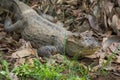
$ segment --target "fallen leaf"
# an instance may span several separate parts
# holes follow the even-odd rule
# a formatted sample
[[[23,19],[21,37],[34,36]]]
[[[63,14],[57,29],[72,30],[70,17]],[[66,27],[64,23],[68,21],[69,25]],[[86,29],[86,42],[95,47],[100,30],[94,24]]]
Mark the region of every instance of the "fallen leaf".
[[[35,54],[35,51],[31,49],[21,49],[23,50],[19,50],[15,52],[12,54],[12,58],[21,58],[32,55],[33,54]]]
[[[120,6],[120,0],[118,0],[119,8]]]
[[[32,65],[34,65],[34,59],[36,58],[30,58],[27,60],[27,64]]]
[[[64,56],[59,54],[54,54],[56,55],[51,56],[49,60],[47,61],[47,65],[51,66],[52,64],[52,66],[55,65],[53,66],[58,65],[64,63],[65,59],[65,57]]]
[[[116,35],[112,36],[114,35],[111,36],[107,38],[103,39],[102,46],[103,47],[99,50],[100,51],[96,53],[96,54],[99,59],[99,64],[101,67],[102,63],[106,63],[106,61],[105,57],[109,57],[113,52],[116,53],[115,56],[111,57],[114,59],[115,59],[117,55],[120,51],[118,50],[120,42],[120,36],[114,36]]]
[[[112,25],[112,21],[110,19],[109,17],[107,22],[110,27]]]
[[[23,40],[21,40],[21,41],[23,45],[24,46],[22,46],[18,49],[19,50],[13,53],[12,54],[12,58],[20,58],[32,55],[36,55],[36,53],[35,49],[33,49],[30,43],[31,42],[27,42]]]
[[[120,29],[120,20],[117,15],[114,15],[112,18],[112,26],[113,30],[118,34],[116,35],[120,35],[120,31],[119,33]]]
[[[118,50],[120,43],[115,42],[113,43],[109,46],[109,48],[112,52],[110,53],[114,52],[112,53],[118,53]]]
[[[70,5],[76,5],[77,4],[77,0],[67,0],[63,1]]]
[[[112,2],[108,1],[105,3],[106,5],[105,4],[106,10],[110,11],[108,12],[106,13],[111,13],[112,11],[112,9],[114,5]]]
[[[97,23],[95,17],[91,16],[93,15],[88,15],[87,17],[90,25],[92,28],[98,31],[100,31],[100,28]]]
[[[10,80],[19,80],[16,74],[15,74],[11,72],[10,73]]]
[[[73,11],[73,15],[76,16],[80,17],[81,13],[81,10],[71,10]]]
[[[95,2],[93,1],[95,0],[90,0],[91,3]]]
[[[120,63],[120,52],[118,57],[117,55],[117,58],[115,62]]]
[[[95,17],[99,17],[100,15],[100,13],[99,6],[95,5],[97,6],[94,6],[93,11],[94,16],[95,14]]]
[[[21,59],[16,59],[16,62],[14,64],[15,67],[20,66],[20,65],[25,63],[25,58],[19,58]]]
[[[65,0],[57,0],[57,4],[62,4],[64,1]]]
[[[103,50],[106,50],[112,43],[116,42],[120,42],[120,36],[111,35],[111,36],[105,39],[103,39],[102,46]]]

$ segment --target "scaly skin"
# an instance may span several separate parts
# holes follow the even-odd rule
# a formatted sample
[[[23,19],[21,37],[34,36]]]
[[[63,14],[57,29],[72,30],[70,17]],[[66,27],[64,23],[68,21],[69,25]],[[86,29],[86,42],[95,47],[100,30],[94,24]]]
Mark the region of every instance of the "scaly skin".
[[[94,47],[98,46],[98,44],[93,42],[88,45],[83,44],[83,40],[80,40],[73,36],[75,36],[79,37],[76,34],[66,30],[66,29],[61,26],[55,24],[47,20],[41,16],[36,13],[36,11],[31,8],[27,5],[22,2],[21,2],[17,0],[13,0],[11,5],[14,9],[14,12],[16,16],[17,20],[17,22],[12,25],[8,24],[5,26],[5,30],[9,32],[18,30],[22,30],[20,31],[23,38],[28,41],[32,41],[31,42],[35,48],[39,48],[38,50],[38,54],[40,54],[42,56],[46,56],[51,55],[51,51],[56,50],[61,53],[62,53],[65,51],[66,51],[65,54],[66,53],[71,56],[77,55],[79,56],[83,56],[91,54],[91,53],[82,52],[81,50],[85,49],[89,50],[92,44],[93,45],[91,50],[94,51]],[[42,48],[42,49],[40,48],[41,46]],[[94,39],[93,41],[95,41]],[[49,54],[46,54],[47,53]]]

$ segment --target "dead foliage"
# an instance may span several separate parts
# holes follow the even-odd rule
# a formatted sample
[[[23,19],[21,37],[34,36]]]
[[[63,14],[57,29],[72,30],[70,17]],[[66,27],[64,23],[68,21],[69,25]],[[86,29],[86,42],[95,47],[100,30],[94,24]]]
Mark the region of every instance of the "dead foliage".
[[[73,32],[84,32],[88,30],[90,30],[94,32],[93,36],[100,41],[101,41],[101,49],[93,56],[97,56],[98,59],[99,57],[99,65],[97,66],[102,66],[102,63],[106,63],[108,59],[113,59],[110,61],[110,65],[106,67],[106,71],[107,70],[111,72],[115,75],[120,76],[120,67],[119,69],[120,63],[120,48],[119,50],[120,42],[120,0],[26,0],[26,4],[30,5],[31,7],[32,8],[36,10],[40,15],[43,14],[47,14],[51,16],[53,16],[54,23],[58,22],[56,21],[61,21],[64,25],[64,27]],[[7,53],[11,53],[13,58],[18,58],[20,59],[16,59],[15,65],[18,65],[25,62],[24,58],[21,57],[30,56],[31,54],[35,54],[35,52],[30,50],[32,49],[31,47],[27,48],[23,48],[18,51],[18,48],[20,48],[20,43],[16,41],[11,37],[5,34],[8,34],[5,32],[4,31],[3,27],[5,15],[7,11],[0,8],[0,52],[2,52],[3,50],[4,54],[7,50]],[[99,76],[100,77],[94,79],[100,80],[103,80],[103,77]],[[24,51],[24,54],[20,55],[18,54],[22,52],[23,53]],[[44,62],[43,59],[40,58],[40,60]],[[115,78],[111,78],[113,79],[115,80]],[[30,59],[31,58],[27,59],[30,60]],[[31,62],[33,61],[28,61]]]

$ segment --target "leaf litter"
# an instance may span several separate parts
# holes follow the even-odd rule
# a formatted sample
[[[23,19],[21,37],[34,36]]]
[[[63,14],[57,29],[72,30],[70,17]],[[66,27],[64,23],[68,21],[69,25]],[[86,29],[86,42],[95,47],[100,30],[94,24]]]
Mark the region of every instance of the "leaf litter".
[[[84,0],[29,0],[28,5],[29,5],[39,13],[39,12],[50,15],[53,18],[54,22],[60,21],[65,28],[70,31],[75,32],[84,32],[90,30],[94,32],[93,34],[95,34],[93,36],[101,42],[101,48],[94,54],[92,55],[95,57],[88,57],[91,58],[97,58],[99,61],[99,66],[103,64],[101,63],[107,62],[107,61],[112,54],[115,53],[113,57],[112,55],[112,60],[110,61],[111,65],[114,69],[107,71],[110,71],[114,73],[119,76],[120,74],[120,67],[119,69],[120,63],[120,53],[119,49],[120,41],[120,34],[119,30],[120,22],[120,0],[88,0],[90,1]],[[16,58],[16,62],[11,64],[18,65],[19,65],[26,62],[25,58],[27,57],[30,61],[28,61],[32,63],[32,57],[29,55],[35,55],[36,57],[36,53],[35,51],[29,44],[29,42],[23,42],[23,44],[22,44],[19,42],[10,37],[12,35],[7,35],[7,34],[5,31],[4,33],[3,22],[5,16],[3,15],[4,11],[1,11],[0,14],[0,52],[8,53],[6,54],[8,55],[12,55],[9,57],[14,58]],[[101,76],[96,79],[98,80],[103,80],[103,76],[102,78]],[[40,58],[39,59],[44,62],[44,60]],[[118,50],[115,52],[113,51]],[[100,67],[96,68],[99,69],[99,68]]]

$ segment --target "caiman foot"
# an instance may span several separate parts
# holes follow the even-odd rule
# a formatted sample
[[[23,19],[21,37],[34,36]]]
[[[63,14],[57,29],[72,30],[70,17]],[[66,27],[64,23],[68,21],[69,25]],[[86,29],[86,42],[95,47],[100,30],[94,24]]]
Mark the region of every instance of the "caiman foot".
[[[57,53],[57,48],[54,46],[44,46],[42,47],[37,50],[38,56],[45,57],[49,57]]]

